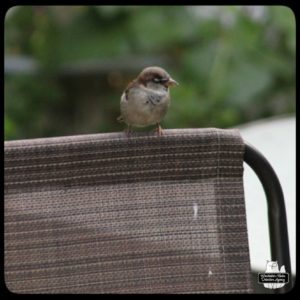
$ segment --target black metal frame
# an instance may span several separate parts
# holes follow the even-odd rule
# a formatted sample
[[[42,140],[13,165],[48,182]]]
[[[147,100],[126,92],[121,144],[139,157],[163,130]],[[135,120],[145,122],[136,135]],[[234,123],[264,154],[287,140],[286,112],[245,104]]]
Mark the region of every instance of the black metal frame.
[[[278,262],[279,265],[285,265],[286,272],[289,273],[289,283],[274,292],[284,293],[290,290],[292,286],[291,269],[289,245],[287,223],[285,206],[283,192],[278,177],[270,164],[264,156],[260,152],[247,142],[245,142],[245,146],[244,161],[251,167],[258,177],[263,187],[267,199],[268,215],[269,228],[271,252],[271,259]]]

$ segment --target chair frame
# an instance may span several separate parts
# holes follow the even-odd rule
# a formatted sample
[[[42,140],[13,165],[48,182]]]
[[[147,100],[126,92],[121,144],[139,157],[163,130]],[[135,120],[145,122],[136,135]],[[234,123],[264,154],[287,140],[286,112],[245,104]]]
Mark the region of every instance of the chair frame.
[[[252,169],[258,177],[263,187],[267,199],[268,215],[269,229],[271,253],[271,259],[278,262],[279,265],[285,265],[286,272],[289,273],[289,281],[283,288],[273,290],[276,293],[285,293],[292,289],[291,274],[291,267],[288,234],[286,212],[283,192],[278,178],[273,168],[264,156],[258,150],[245,141],[245,147],[244,160]]]

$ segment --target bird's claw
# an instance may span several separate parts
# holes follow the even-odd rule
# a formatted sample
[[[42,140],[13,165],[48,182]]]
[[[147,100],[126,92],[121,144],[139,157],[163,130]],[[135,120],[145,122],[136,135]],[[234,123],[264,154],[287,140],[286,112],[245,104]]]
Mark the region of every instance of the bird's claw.
[[[156,131],[158,136],[162,136],[163,135],[163,131],[161,126],[159,125],[161,124],[157,124],[157,126],[155,130]]]
[[[132,132],[132,130],[130,126],[128,126],[124,131],[126,136],[129,138],[131,136]]]

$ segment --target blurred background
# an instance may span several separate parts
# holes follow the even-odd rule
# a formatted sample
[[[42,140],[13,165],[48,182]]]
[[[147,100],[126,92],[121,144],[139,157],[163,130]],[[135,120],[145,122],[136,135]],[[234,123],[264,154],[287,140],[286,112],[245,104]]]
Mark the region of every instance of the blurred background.
[[[263,118],[295,113],[295,20],[292,10],[283,6],[15,6],[7,12],[5,20],[5,140],[118,131],[123,130],[124,124],[118,123],[120,95],[129,82],[146,66],[157,65],[164,67],[181,85],[171,90],[172,105],[162,125],[166,128],[203,127],[217,127],[226,128]]]
[[[296,217],[295,174],[295,49],[296,45],[294,13],[287,7],[283,6],[15,6],[6,13],[5,24],[5,140],[110,132],[123,130],[125,126],[117,122],[120,97],[127,84],[145,67],[155,65],[165,68],[180,85],[171,90],[172,104],[162,124],[164,128],[189,128],[200,127],[239,128],[243,138],[260,149],[274,168],[282,184],[286,203],[293,276],[295,272],[295,221]],[[266,289],[257,285],[257,272],[265,270],[266,261],[270,256],[266,203],[264,194],[256,175],[246,164],[244,180],[251,264],[254,284],[265,293]]]

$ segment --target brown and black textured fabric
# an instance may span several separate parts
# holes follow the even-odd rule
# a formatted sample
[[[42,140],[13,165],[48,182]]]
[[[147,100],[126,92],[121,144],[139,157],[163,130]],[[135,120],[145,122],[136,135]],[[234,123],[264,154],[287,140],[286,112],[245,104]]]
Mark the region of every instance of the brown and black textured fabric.
[[[164,135],[159,137],[151,133],[137,133],[129,138],[122,133],[112,133],[27,140],[5,142],[5,279],[8,289],[17,293],[216,293],[251,292],[249,254],[243,186],[243,163],[244,145],[238,130],[204,129],[182,129],[164,130]]]

